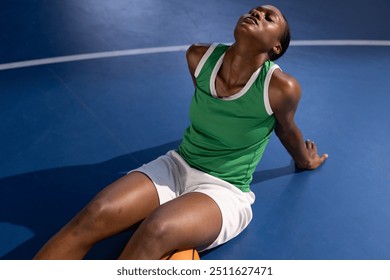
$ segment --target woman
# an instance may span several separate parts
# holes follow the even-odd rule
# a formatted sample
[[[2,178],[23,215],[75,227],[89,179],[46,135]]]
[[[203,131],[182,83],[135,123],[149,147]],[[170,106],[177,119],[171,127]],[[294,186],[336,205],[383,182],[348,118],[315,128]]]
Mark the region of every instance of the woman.
[[[165,254],[175,249],[196,248],[201,251],[223,244],[237,235],[247,226],[252,217],[251,205],[254,201],[254,196],[249,187],[252,176],[273,130],[292,157],[299,169],[315,169],[325,161],[327,154],[319,156],[315,144],[308,140],[304,142],[301,132],[293,120],[301,93],[298,82],[291,76],[282,72],[272,61],[280,57],[287,49],[290,39],[289,27],[285,18],[277,8],[272,6],[263,6],[251,10],[239,19],[234,31],[235,41],[233,45],[192,45],[187,52],[188,67],[195,85],[195,92],[190,111],[191,125],[186,131],[180,147],[126,175],[104,189],[42,248],[35,259],[81,259],[95,243],[128,228],[139,221],[143,221],[131,238],[121,254],[119,259],[159,259]]]

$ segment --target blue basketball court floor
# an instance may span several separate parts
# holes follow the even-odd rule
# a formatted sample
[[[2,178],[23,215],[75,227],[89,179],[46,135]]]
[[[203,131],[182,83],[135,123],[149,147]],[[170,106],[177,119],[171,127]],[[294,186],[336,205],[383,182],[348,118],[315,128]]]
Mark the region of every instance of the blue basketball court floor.
[[[329,153],[329,159],[320,169],[309,172],[297,172],[288,154],[274,135],[254,176],[252,189],[256,195],[253,222],[240,236],[228,243],[201,255],[204,260],[218,259],[318,260],[331,259],[390,259],[390,17],[390,2],[386,0],[273,1],[266,3],[252,1],[214,0],[181,1],[177,0],[83,0],[52,1],[46,0],[2,0],[0,6],[0,134],[0,259],[30,259],[43,244],[102,188],[128,171],[177,146],[189,121],[187,113],[194,88],[186,65],[185,50],[191,43],[233,42],[233,27],[240,15],[259,5],[272,4],[280,8],[289,20],[293,38],[292,44],[284,57],[277,62],[283,70],[299,79],[303,92],[296,120],[305,137],[314,140],[318,145],[320,153]],[[87,255],[88,259],[114,259],[132,233],[131,229],[98,245]]]

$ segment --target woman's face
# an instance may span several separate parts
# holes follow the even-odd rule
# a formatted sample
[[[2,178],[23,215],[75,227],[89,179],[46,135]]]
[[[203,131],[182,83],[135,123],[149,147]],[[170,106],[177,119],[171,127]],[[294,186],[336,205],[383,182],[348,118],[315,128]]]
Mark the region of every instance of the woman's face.
[[[234,34],[237,41],[244,40],[251,44],[254,44],[259,47],[263,51],[270,51],[275,45],[280,44],[280,39],[286,27],[286,23],[282,14],[276,7],[267,5],[252,9],[249,13],[242,15],[237,22]]]

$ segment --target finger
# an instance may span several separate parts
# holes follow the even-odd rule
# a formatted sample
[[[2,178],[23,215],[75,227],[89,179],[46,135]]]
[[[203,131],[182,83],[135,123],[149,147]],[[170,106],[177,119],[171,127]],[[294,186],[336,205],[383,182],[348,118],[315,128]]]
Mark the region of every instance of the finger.
[[[308,149],[315,149],[316,147],[315,143],[314,142],[314,141],[308,139],[308,140],[305,141],[306,147]]]
[[[312,147],[312,141],[309,139],[308,138],[305,142],[306,147],[307,149],[311,149]]]
[[[318,155],[317,160],[315,166],[311,169],[315,169],[322,165],[328,157],[328,154],[324,154],[321,156]]]

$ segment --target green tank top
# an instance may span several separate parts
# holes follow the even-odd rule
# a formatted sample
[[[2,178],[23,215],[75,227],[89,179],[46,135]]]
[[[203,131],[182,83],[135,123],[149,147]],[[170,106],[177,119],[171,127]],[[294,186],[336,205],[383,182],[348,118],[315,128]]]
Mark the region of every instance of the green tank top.
[[[190,166],[231,183],[244,192],[249,192],[253,173],[262,156],[275,125],[275,121],[268,97],[268,88],[272,73],[278,66],[270,61],[266,61],[264,65],[255,72],[242,90],[235,94],[226,98],[219,98],[215,90],[215,80],[228,46],[221,44],[212,44],[199,63],[195,72],[196,84],[195,92],[190,107],[190,116],[191,124],[186,130],[181,144],[178,151],[181,156]]]

